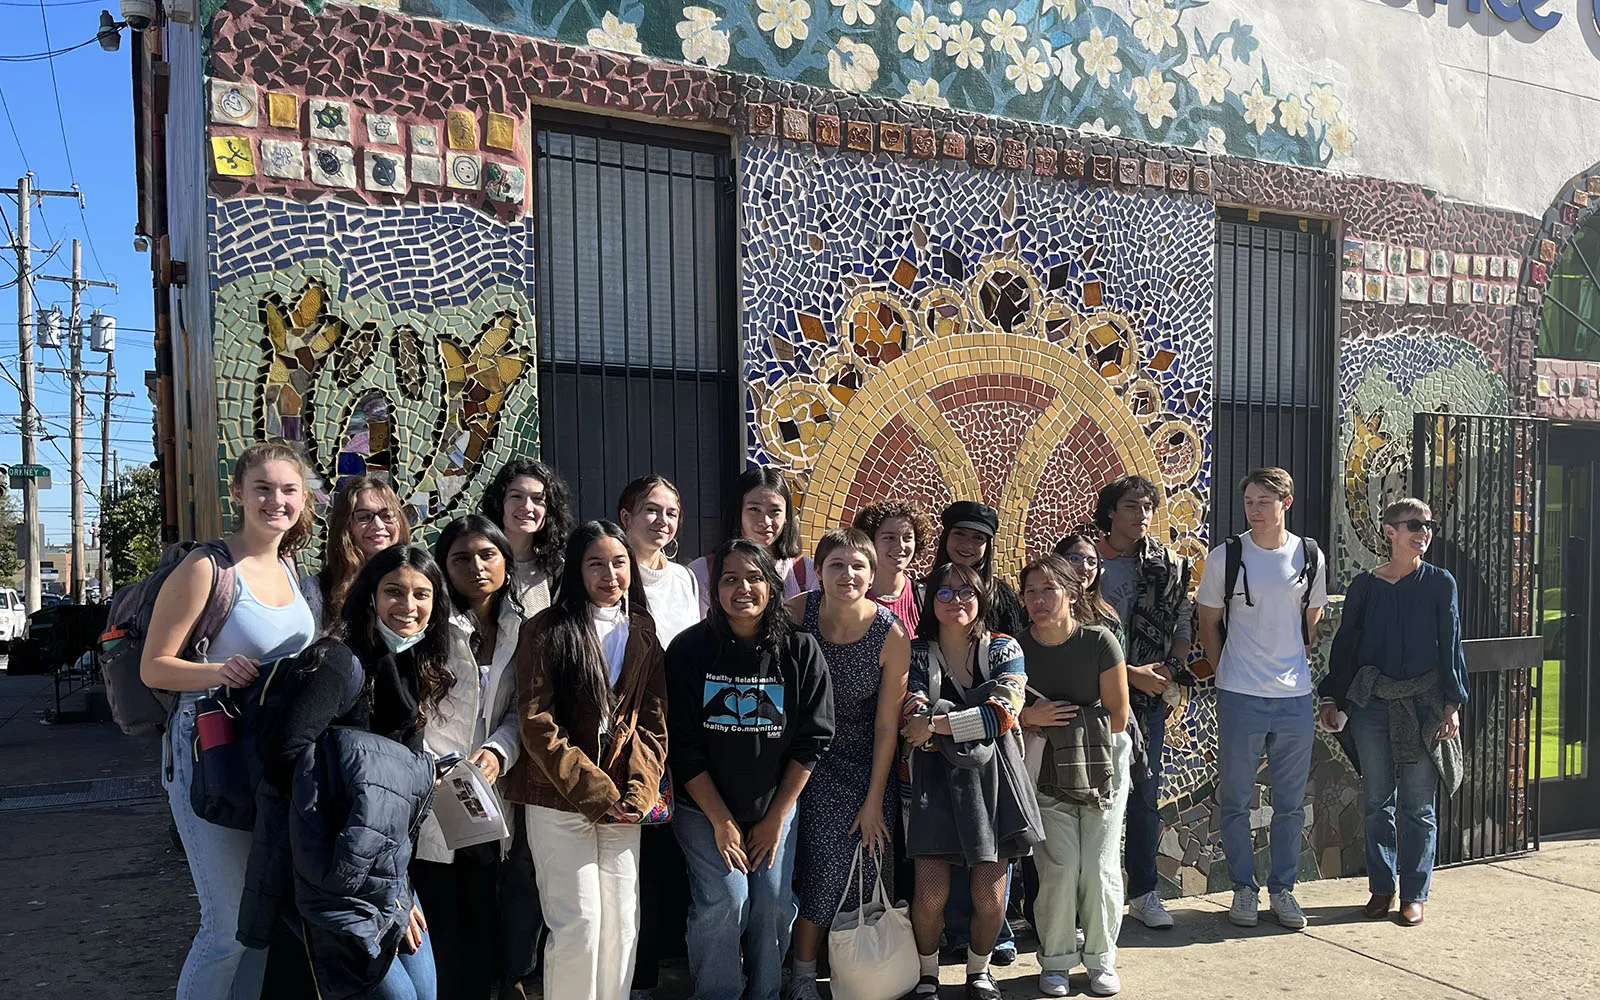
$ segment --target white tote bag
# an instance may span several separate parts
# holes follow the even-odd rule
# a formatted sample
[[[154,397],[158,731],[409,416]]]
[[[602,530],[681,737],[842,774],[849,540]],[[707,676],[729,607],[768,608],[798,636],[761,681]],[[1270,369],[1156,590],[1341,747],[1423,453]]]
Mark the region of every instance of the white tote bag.
[[[863,900],[862,846],[857,845],[851,879],[858,887],[858,907],[854,910],[844,910],[848,895],[848,885],[840,902],[841,912],[836,915],[830,928],[828,946],[831,994],[834,1000],[899,1000],[917,985],[920,969],[912,926],[906,908],[892,908],[888,903],[879,865],[872,898]]]

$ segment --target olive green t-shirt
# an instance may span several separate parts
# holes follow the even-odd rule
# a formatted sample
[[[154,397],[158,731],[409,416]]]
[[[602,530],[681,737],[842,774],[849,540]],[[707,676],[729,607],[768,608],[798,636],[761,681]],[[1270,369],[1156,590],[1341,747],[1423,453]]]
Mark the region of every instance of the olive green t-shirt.
[[[1066,701],[1076,705],[1092,705],[1100,700],[1100,674],[1113,668],[1123,660],[1124,654],[1112,632],[1102,626],[1081,626],[1060,644],[1044,645],[1033,636],[1031,628],[1018,637],[1023,650],[1028,687],[1051,700]]]

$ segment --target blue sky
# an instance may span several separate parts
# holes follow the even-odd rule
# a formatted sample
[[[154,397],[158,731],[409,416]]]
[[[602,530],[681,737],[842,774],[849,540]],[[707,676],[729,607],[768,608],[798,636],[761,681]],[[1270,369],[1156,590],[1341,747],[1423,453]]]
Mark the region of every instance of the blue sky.
[[[63,275],[70,273],[72,238],[82,239],[85,277],[119,282],[119,290],[92,288],[84,293],[84,314],[96,305],[116,318],[118,389],[136,396],[115,401],[111,437],[123,467],[152,460],[150,410],[142,374],[154,366],[150,258],[131,247],[137,219],[132,129],[131,46],[126,29],[121,50],[109,54],[93,43],[47,61],[0,63],[0,187],[16,187],[16,178],[31,169],[36,187],[67,190],[75,181],[86,199],[82,213],[72,199],[50,198],[32,216],[33,265],[42,274]],[[0,0],[0,58],[63,49],[94,37],[103,0]],[[54,486],[40,495],[46,536],[51,544],[68,541],[70,528],[68,397],[64,376],[36,372],[36,403],[50,438],[39,443],[39,460],[52,468]],[[0,250],[0,396],[0,463],[20,460],[20,438],[14,418],[19,414],[14,251]],[[86,522],[94,522],[100,474],[101,397],[89,396],[84,459]],[[68,287],[58,282],[35,281],[35,306],[58,303],[68,311]],[[35,349],[35,364],[66,368],[65,351]],[[16,229],[15,199],[0,195],[0,215]],[[104,356],[85,347],[85,368],[104,368]],[[0,246],[10,246],[11,236],[0,225]],[[94,378],[85,387],[99,389],[103,380]],[[43,263],[59,241],[55,258]]]

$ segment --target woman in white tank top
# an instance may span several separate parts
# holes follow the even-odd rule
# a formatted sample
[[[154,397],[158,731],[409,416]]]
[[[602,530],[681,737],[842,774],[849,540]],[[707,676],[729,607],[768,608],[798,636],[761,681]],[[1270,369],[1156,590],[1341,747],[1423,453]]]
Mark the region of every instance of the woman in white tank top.
[[[166,580],[155,602],[141,662],[141,678],[149,687],[182,693],[173,719],[167,728],[163,779],[200,903],[201,921],[178,981],[178,1000],[220,1000],[237,990],[238,995],[259,995],[266,952],[244,948],[235,937],[252,834],[199,820],[189,805],[196,701],[206,690],[220,686],[245,687],[257,678],[261,663],[302,651],[315,635],[314,617],[299,589],[291,558],[309,539],[312,526],[305,467],[297,451],[282,444],[258,444],[246,449],[235,464],[230,494],[240,514],[238,530],[223,540],[232,563],[234,592],[230,614],[213,637],[193,636],[217,582],[217,563],[209,553],[197,550]],[[210,640],[200,659],[189,659],[201,638]]]

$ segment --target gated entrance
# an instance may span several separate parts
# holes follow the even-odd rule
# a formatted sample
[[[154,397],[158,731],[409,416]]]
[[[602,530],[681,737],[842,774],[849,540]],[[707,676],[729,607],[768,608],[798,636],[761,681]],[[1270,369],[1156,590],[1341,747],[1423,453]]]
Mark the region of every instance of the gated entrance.
[[[1532,722],[1542,669],[1540,628],[1539,533],[1542,479],[1546,462],[1548,424],[1542,419],[1437,412],[1415,416],[1411,484],[1414,494],[1429,503],[1441,525],[1427,560],[1451,571],[1457,580],[1468,673],[1468,704],[1461,710],[1465,779],[1454,797],[1440,802],[1437,860],[1440,866],[1487,860],[1538,849],[1538,729]]]

